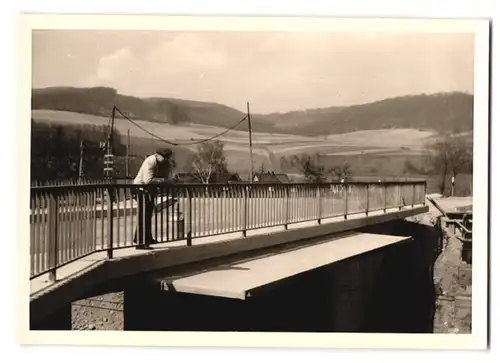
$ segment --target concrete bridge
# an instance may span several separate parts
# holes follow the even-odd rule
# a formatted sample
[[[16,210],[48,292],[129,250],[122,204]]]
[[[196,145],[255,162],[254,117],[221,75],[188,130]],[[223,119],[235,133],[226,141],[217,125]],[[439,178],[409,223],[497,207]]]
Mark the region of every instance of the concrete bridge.
[[[75,301],[110,292],[124,292],[124,330],[283,331],[427,331],[432,300],[432,261],[435,233],[431,228],[404,220],[409,217],[427,212],[425,180],[400,182],[370,182],[307,184],[162,185],[155,189],[156,212],[153,217],[152,228],[156,243],[148,250],[136,250],[131,242],[137,220],[137,205],[132,196],[137,187],[129,184],[92,185],[65,187],[36,187],[31,189],[31,260],[30,322],[32,330],[71,329],[71,304]],[[404,303],[412,310],[401,316],[395,313],[401,308],[393,304],[403,297],[411,302]]]

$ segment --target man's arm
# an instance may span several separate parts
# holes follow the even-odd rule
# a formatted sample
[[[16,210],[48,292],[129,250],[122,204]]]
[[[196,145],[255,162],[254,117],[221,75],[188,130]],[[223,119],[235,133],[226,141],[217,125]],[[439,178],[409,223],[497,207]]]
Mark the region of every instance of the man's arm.
[[[165,182],[165,178],[160,178],[156,177],[152,179],[151,183],[154,184],[160,184]]]
[[[148,184],[157,184],[162,183],[164,182],[164,178],[160,178],[155,176],[155,173],[153,168],[148,168],[148,169],[145,176],[145,183]]]

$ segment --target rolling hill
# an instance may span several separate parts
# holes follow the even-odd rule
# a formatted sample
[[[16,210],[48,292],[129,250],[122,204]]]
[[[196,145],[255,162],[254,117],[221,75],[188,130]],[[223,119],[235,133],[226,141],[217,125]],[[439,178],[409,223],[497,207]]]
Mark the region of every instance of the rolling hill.
[[[447,132],[463,133],[466,141],[472,141],[473,117],[473,96],[462,93],[403,96],[361,105],[315,109],[268,114],[252,114],[254,166],[256,170],[262,163],[266,169],[291,173],[297,172],[283,169],[280,161],[282,157],[303,153],[320,153],[326,166],[349,162],[356,175],[398,175],[403,172],[406,159],[418,165],[427,143]],[[32,120],[44,123],[91,125],[107,125],[112,108],[115,104],[139,125],[158,137],[182,144],[211,137],[232,126],[246,115],[242,112],[221,104],[168,98],[139,98],[119,94],[113,89],[104,87],[88,88],[56,87],[32,90]],[[224,142],[229,169],[242,175],[248,174],[249,165],[247,123],[243,122],[240,126],[218,138]],[[131,143],[131,153],[141,158],[162,143],[118,116],[115,125],[120,134],[125,135],[130,131]],[[196,145],[173,147],[180,172],[187,167],[188,157],[195,151]]]
[[[371,103],[340,108],[336,108],[308,111],[307,114],[313,114],[311,122],[299,123],[293,127],[293,132],[304,135],[316,135],[335,134],[366,130],[393,129],[415,129],[445,133],[450,132],[457,133],[468,132],[473,129],[473,96],[462,93],[443,93],[428,95],[410,95],[378,101]],[[288,117],[300,117],[296,112]]]
[[[473,95],[455,92],[426,95],[408,95],[360,105],[293,111],[285,113],[261,114],[252,114],[253,131],[265,133],[282,133],[309,136],[321,136],[367,130],[392,129],[413,129],[434,131],[439,133],[452,132],[470,132],[473,128]],[[167,98],[140,98],[118,94],[115,89],[104,87],[88,88],[53,87],[32,90],[32,110],[59,110],[99,116],[109,117],[114,104],[132,118],[151,122],[176,125],[196,124],[226,128],[232,126],[246,114],[222,104]],[[242,123],[236,130],[246,130],[246,123]]]

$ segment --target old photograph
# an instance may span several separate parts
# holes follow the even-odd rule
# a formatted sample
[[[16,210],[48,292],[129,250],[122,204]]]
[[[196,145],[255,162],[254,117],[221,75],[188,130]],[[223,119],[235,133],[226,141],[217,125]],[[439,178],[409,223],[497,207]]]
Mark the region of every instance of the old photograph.
[[[456,26],[451,20],[433,28],[413,19],[399,29],[387,20],[370,26],[359,19],[358,26],[315,29],[297,26],[241,28],[219,26],[166,28],[96,28],[88,19],[89,29],[36,27],[30,29],[29,119],[23,120],[29,142],[29,220],[26,224],[29,278],[29,331],[89,330],[167,332],[362,333],[406,333],[458,335],[485,334],[486,321],[473,325],[472,302],[486,300],[486,291],[478,298],[473,287],[478,276],[486,276],[486,245],[484,223],[486,205],[476,204],[487,193],[484,170],[477,158],[487,144],[488,119],[478,109],[487,106],[487,83],[478,86],[478,76],[486,63],[478,59],[479,21]],[[481,214],[480,227],[473,228],[473,210]],[[480,260],[481,274],[473,277],[473,261]]]

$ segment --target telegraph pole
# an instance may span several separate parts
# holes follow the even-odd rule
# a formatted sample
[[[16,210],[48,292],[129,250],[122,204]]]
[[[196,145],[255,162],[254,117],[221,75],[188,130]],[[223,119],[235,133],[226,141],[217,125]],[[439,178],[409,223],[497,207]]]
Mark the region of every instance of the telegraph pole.
[[[249,139],[250,159],[250,183],[254,182],[253,181],[253,174],[254,176],[253,167],[253,161],[252,142],[252,133],[251,120],[249,108],[249,102],[247,102],[247,115],[248,125]]]
[[[114,126],[115,116],[116,106],[113,106],[112,113],[111,123],[109,135],[108,150],[109,154],[112,154],[113,152],[113,144],[114,130]]]
[[[80,144],[80,148],[79,165],[79,176],[78,174],[79,179],[83,178],[83,165],[84,147],[83,140],[81,140]]]
[[[111,123],[109,132],[108,136],[108,140],[106,149],[106,153],[104,156],[104,175],[105,179],[111,180],[113,176],[113,172],[114,168],[113,169],[114,159],[112,146],[113,142],[114,126],[115,111],[116,107],[113,105]]]
[[[129,156],[130,138],[130,129],[128,129],[127,132],[127,137],[126,154],[126,176],[128,179],[129,175]]]

